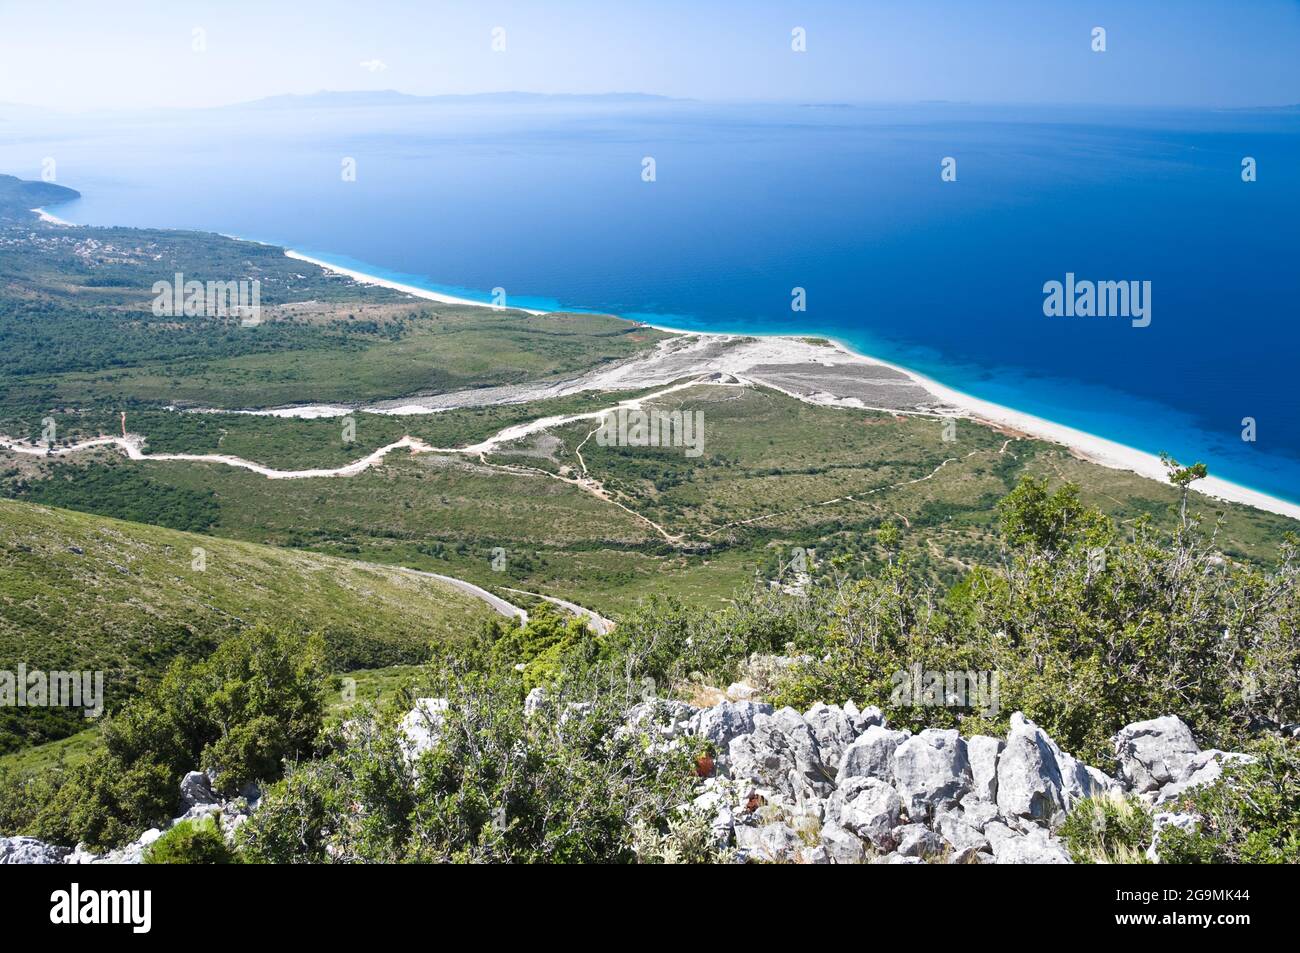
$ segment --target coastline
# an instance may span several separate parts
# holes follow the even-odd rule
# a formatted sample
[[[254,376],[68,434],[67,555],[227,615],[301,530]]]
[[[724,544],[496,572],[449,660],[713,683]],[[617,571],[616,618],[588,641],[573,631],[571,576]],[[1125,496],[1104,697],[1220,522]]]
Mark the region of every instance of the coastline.
[[[428,290],[417,286],[384,279],[309,256],[290,249],[285,249],[285,255],[292,259],[309,263],[328,271],[346,276],[359,283],[379,286],[409,294],[413,296],[442,303],[482,307],[500,311],[507,310],[518,311],[532,315],[542,315],[548,312],[509,306],[498,307],[490,303],[452,296]]]
[[[1162,483],[1167,481],[1167,472],[1159,456],[1077,429],[975,397],[942,384],[907,368],[858,353],[838,340],[834,345],[851,360],[880,364],[899,371],[940,399],[961,409],[969,418],[991,426],[1008,429],[1063,446],[1084,459],[1111,469],[1125,470]],[[1239,503],[1277,514],[1300,520],[1300,505],[1221,478],[1208,476],[1194,484],[1194,491],[1226,502]]]
[[[54,225],[66,227],[80,227],[72,223],[61,219],[50,214],[42,208],[31,209],[31,211],[38,215],[40,221]]]
[[[1009,430],[1066,447],[1081,458],[1112,469],[1124,470],[1164,483],[1167,476],[1159,456],[961,392],[910,369],[858,352],[840,340],[827,339],[837,360],[826,362],[825,347],[819,348],[823,364],[881,366],[902,375],[943,404],[958,410],[958,415],[986,425]],[[1198,482],[1194,492],[1227,502],[1237,503],[1300,520],[1300,505],[1211,475]],[[778,348],[766,348],[768,360],[807,360],[811,345],[806,344],[806,336],[704,332],[651,324],[658,331],[728,344],[746,338],[760,338]],[[490,308],[492,304],[456,297],[389,280],[288,250],[286,255],[367,284],[373,284],[438,302]],[[800,399],[828,406],[866,406],[852,398],[840,398],[832,394],[802,394],[785,391]],[[535,315],[547,312],[527,310]]]

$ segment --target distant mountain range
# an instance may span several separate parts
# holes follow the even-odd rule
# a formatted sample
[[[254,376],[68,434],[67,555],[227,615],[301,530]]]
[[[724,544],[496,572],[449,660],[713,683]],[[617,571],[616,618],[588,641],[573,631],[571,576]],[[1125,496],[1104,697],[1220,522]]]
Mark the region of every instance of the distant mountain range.
[[[228,109],[272,109],[314,107],[366,107],[370,106],[457,103],[521,104],[552,102],[632,103],[673,101],[672,97],[640,93],[572,94],[549,94],[518,92],[504,92],[421,96],[391,90],[359,91],[320,91],[309,94],[284,94],[217,108]]]

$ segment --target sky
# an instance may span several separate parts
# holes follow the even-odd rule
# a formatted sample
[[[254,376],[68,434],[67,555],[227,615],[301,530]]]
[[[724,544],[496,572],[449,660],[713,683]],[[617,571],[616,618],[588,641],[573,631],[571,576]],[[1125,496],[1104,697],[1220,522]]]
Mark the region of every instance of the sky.
[[[66,111],[211,106],[316,90],[391,89],[426,95],[514,90],[549,93],[641,92],[719,101],[901,102],[943,100],[982,102],[1233,107],[1300,104],[1300,0],[800,0],[227,0],[0,0],[0,100]],[[1105,28],[1106,52],[1092,51],[1094,27]],[[806,32],[806,52],[790,49],[796,27]]]

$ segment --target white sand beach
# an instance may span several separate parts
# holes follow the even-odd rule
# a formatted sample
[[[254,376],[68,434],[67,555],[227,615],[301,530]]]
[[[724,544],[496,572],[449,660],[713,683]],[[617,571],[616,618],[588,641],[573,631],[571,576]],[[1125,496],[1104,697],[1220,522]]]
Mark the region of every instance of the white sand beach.
[[[708,333],[656,326],[658,330],[684,336],[680,342],[668,342],[651,355],[544,389],[547,395],[558,396],[583,390],[659,386],[688,375],[727,374],[775,388],[812,403],[944,416],[961,416],[1065,446],[1081,458],[1164,482],[1166,469],[1156,455],[966,394],[905,368],[855,351],[841,342],[813,343],[807,338],[781,335],[743,335]],[[1300,519],[1300,505],[1215,477],[1196,482],[1196,490],[1210,497]],[[288,250],[287,255],[368,284],[383,286],[429,300],[489,308],[491,304],[448,296],[338,266]],[[401,401],[399,406],[360,408],[387,413],[426,413],[456,405],[457,395],[441,395],[441,399]],[[911,385],[903,401],[872,399],[897,394],[899,386]],[[539,399],[540,394],[529,391],[510,396],[517,400]],[[929,399],[914,400],[916,390],[924,391]],[[276,414],[293,415],[293,409],[275,410]],[[853,369],[851,377],[838,372]],[[787,386],[793,378],[799,386]]]
[[[460,298],[431,291],[420,287],[380,278],[352,269],[347,268],[308,256],[292,250],[285,250],[286,257],[316,265],[328,271],[346,276],[360,283],[381,286],[402,292],[417,297],[449,304],[457,304],[491,308],[495,310],[508,310],[504,308],[499,308],[489,303]],[[547,312],[518,308],[509,308],[509,310],[522,311],[530,314],[539,315]]]
[[[78,227],[73,223],[68,222],[50,214],[41,208],[38,208],[30,210],[36,213],[41,221],[50,224],[68,227]]]

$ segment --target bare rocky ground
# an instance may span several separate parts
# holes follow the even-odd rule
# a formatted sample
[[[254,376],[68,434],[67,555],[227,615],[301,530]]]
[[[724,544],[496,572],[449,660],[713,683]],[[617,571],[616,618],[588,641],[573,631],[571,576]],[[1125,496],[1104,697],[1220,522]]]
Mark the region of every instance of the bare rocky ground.
[[[804,713],[759,702],[727,700],[705,709],[674,702],[646,703],[633,713],[633,722],[654,729],[664,745],[699,736],[717,748],[716,775],[703,781],[694,806],[710,813],[718,847],[731,850],[737,861],[817,864],[882,863],[1067,864],[1072,860],[1057,834],[1069,811],[1085,798],[1136,795],[1154,807],[1154,836],[1146,856],[1157,861],[1160,831],[1170,826],[1193,827],[1199,818],[1176,810],[1175,802],[1191,788],[1217,779],[1224,761],[1248,756],[1215,750],[1200,751],[1188,727],[1174,715],[1128,725],[1113,738],[1120,769],[1117,779],[1076,760],[1020,712],[1013,714],[1006,738],[983,736],[962,737],[956,729],[927,729],[918,734],[890,729],[878,708],[817,704]]]
[[[714,375],[756,382],[812,402],[912,413],[956,413],[958,409],[945,404],[904,372],[845,351],[837,345],[787,337],[745,337],[685,334],[661,342],[651,352],[568,378],[450,392],[443,394],[383,401],[361,409],[385,413],[426,413],[458,408],[538,401],[589,391],[624,391],[663,386],[682,379]]]

